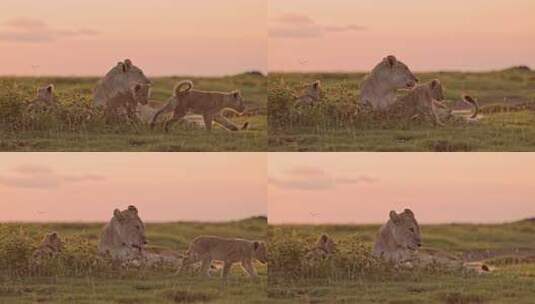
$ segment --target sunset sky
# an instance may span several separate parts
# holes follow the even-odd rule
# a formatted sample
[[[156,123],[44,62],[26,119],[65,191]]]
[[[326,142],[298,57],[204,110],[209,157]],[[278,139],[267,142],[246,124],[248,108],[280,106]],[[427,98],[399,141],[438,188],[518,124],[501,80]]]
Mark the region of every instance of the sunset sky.
[[[405,208],[411,208],[420,222],[425,223],[476,222],[508,222],[535,216],[535,153],[528,153],[332,153],[271,153],[268,157],[268,194],[270,223],[382,223],[386,221],[390,210],[401,212]]]
[[[266,154],[262,153],[1,153],[0,158],[0,221],[66,221],[70,222],[85,221],[106,221],[110,219],[115,208],[123,209],[132,204],[136,205],[143,220],[147,222],[188,220],[199,221],[226,221],[267,214],[266,189]]]
[[[267,0],[205,0],[187,1],[165,0],[138,1],[120,0],[49,0],[45,2],[34,0],[1,0],[0,5],[0,75],[10,74],[25,75],[103,75],[120,60],[128,58],[145,70],[147,75],[222,75],[239,73],[252,69],[265,71],[267,67]]]
[[[427,1],[413,0],[328,0],[271,0],[269,12],[269,71],[368,71],[386,55],[393,54],[406,63],[414,71],[445,70],[483,70],[500,69],[522,64],[535,68],[535,20],[535,0],[452,0],[448,1],[432,0]]]

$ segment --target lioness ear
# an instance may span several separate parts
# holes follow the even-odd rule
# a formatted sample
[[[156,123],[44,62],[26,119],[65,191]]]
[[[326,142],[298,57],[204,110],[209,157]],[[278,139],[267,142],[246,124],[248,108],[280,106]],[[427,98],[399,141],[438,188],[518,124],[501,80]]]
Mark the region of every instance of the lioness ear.
[[[240,95],[240,91],[234,91],[232,94],[232,95],[234,98],[238,98]]]
[[[411,210],[407,208],[407,209],[404,210],[404,213],[411,216],[412,217],[414,217],[414,213],[411,211],[413,210]]]
[[[113,214],[116,219],[121,220],[123,219],[123,217],[120,210],[119,209],[115,209]]]
[[[397,61],[396,57],[392,55],[390,55],[385,58],[385,59],[391,68],[392,67],[393,67]]]
[[[54,85],[53,84],[49,84],[46,88],[46,89],[48,93],[52,93],[54,89]]]
[[[323,244],[324,243],[328,241],[328,236],[326,234],[322,234],[320,238],[320,240]]]
[[[134,212],[137,216],[138,213],[138,210],[135,206],[131,205],[129,207],[128,205],[128,209],[130,212]]]
[[[128,59],[126,59],[122,65],[122,68],[123,72],[127,72],[132,66],[132,62]]]
[[[391,212],[390,210],[389,216],[391,220],[395,223],[398,223],[399,221],[399,216],[393,209]]]
[[[317,80],[313,83],[313,88],[316,89],[318,89],[320,86],[320,82],[321,81]]]
[[[49,237],[52,239],[54,239],[58,237],[58,236],[57,232],[53,232],[49,234]]]
[[[253,245],[254,249],[255,250],[256,250],[260,247],[260,243],[258,241],[254,241]]]
[[[440,84],[439,80],[437,79],[433,79],[431,82],[431,88],[434,89]]]

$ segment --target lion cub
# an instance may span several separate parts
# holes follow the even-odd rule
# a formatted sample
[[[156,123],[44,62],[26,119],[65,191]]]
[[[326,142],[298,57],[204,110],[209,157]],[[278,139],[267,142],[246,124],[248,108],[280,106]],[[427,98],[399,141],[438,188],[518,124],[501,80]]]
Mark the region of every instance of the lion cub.
[[[110,119],[114,114],[122,115],[126,115],[130,120],[140,116],[137,115],[138,109],[138,105],[142,105],[144,106],[148,104],[150,96],[151,85],[138,82],[131,85],[126,95],[122,95],[120,94],[113,98],[109,100],[106,109],[106,113],[112,116],[108,116]]]
[[[180,120],[190,111],[203,116],[204,123],[207,130],[211,131],[213,121],[228,130],[235,131],[239,130],[240,128],[222,115],[222,110],[228,108],[240,113],[244,112],[245,106],[239,91],[235,91],[227,93],[202,91],[193,89],[193,83],[188,80],[179,83],[175,86],[174,95],[168,99],[167,104],[155,114],[151,122],[153,128],[160,114],[168,112],[173,112],[173,116],[165,124],[165,129],[167,132],[171,124]],[[248,123],[247,122],[240,129],[247,129]]]
[[[64,245],[62,241],[57,232],[51,232],[45,236],[41,243],[33,253],[31,258],[31,262],[32,266],[36,267],[41,265],[42,261],[56,256],[62,251]]]
[[[54,85],[52,84],[48,84],[48,85],[41,87],[37,89],[37,95],[35,99],[31,101],[28,105],[28,110],[43,109],[47,109],[56,106],[54,90]]]
[[[242,267],[250,277],[255,278],[257,277],[256,271],[253,265],[254,259],[264,264],[267,264],[267,250],[264,242],[233,238],[225,238],[214,236],[199,236],[192,241],[183,261],[182,270],[197,262],[202,262],[201,269],[201,273],[207,277],[210,277],[209,270],[213,260],[220,261],[224,263],[222,274],[223,279],[227,278],[232,265],[236,263],[240,262]]]
[[[305,257],[309,259],[324,259],[330,256],[335,253],[336,249],[336,245],[332,238],[331,238],[326,234],[322,234],[317,241],[315,246],[309,250]]]
[[[430,119],[438,125],[444,126],[441,117],[445,117],[447,118],[452,116],[452,109],[444,103],[444,90],[442,84],[437,78],[427,83],[417,86],[410,90],[407,94],[403,96],[394,104],[390,108],[391,113],[395,116],[414,119],[419,117],[428,120]],[[476,100],[469,96],[463,96],[463,101],[474,107],[474,112],[470,118],[475,118],[478,114],[479,110],[479,106]]]
[[[319,102],[321,97],[321,84],[320,80],[317,80],[312,83],[304,85],[303,88],[302,94],[298,96],[295,96],[297,100],[295,104],[296,108],[298,106],[310,106],[315,104]]]

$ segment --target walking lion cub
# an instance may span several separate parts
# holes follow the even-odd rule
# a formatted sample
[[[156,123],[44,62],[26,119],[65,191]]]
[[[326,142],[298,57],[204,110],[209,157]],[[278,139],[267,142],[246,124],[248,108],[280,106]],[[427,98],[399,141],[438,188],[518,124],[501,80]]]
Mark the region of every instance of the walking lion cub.
[[[209,271],[213,260],[220,261],[224,263],[222,274],[223,279],[227,278],[231,268],[234,263],[241,263],[242,267],[250,277],[255,278],[257,277],[256,271],[253,265],[254,260],[257,260],[263,264],[267,264],[267,250],[264,242],[234,238],[225,238],[214,236],[199,236],[192,241],[184,259],[181,271],[193,264],[198,262],[202,262],[201,269],[201,273],[207,277],[211,277]]]
[[[170,125],[182,119],[190,111],[203,116],[204,123],[207,130],[211,131],[213,122],[215,122],[224,128],[231,131],[236,131],[241,129],[221,114],[223,109],[231,109],[242,114],[245,110],[245,106],[239,91],[227,92],[204,91],[193,89],[193,83],[188,80],[177,83],[175,87],[173,96],[169,98],[166,105],[155,114],[151,122],[153,128],[160,114],[168,112],[173,112],[173,116],[165,124],[165,131],[168,131]],[[246,129],[248,125],[247,121],[241,128]]]

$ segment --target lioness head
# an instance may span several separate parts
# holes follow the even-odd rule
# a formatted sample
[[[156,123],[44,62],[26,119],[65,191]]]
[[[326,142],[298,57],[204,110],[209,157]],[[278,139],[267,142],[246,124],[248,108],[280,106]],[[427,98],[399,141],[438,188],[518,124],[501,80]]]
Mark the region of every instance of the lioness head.
[[[135,84],[131,86],[131,93],[134,100],[137,103],[144,105],[148,104],[148,103],[150,96],[150,85],[139,83],[135,83]]]
[[[227,106],[232,109],[240,113],[244,112],[245,110],[245,105],[241,95],[240,91],[235,91],[231,93],[230,93],[227,98]]]
[[[267,250],[264,242],[259,241],[255,241],[253,242],[254,254],[255,258],[262,263],[265,264],[267,263]]]
[[[327,235],[326,234],[322,234],[318,240],[316,245],[318,249],[319,248],[320,248],[327,254],[332,254],[334,253],[336,249],[336,245],[334,241]]]
[[[49,249],[54,252],[58,252],[62,250],[63,246],[63,243],[57,232],[51,232],[46,235],[41,243],[40,247]]]
[[[125,58],[124,63],[119,63],[118,66],[120,66],[120,71],[128,77],[129,83],[134,82],[136,82],[149,85],[151,84],[150,80],[145,76],[143,71],[138,67],[134,65],[130,59],[126,59]]]
[[[393,225],[391,226],[392,228],[391,232],[395,242],[400,246],[407,249],[411,250],[415,250],[421,246],[421,240],[419,226],[416,220],[413,212],[409,209],[405,209],[402,213],[398,214],[394,211],[390,211],[389,217]]]
[[[121,241],[123,246],[125,246],[141,250],[146,243],[147,245],[145,234],[144,225],[142,221],[138,215],[138,211],[136,207],[131,205],[126,210],[120,211],[119,209],[115,209],[113,215],[113,220],[115,220],[116,224],[114,227],[115,232],[117,236]]]
[[[44,86],[37,89],[37,98],[41,100],[47,102],[45,103],[52,104],[54,101],[54,86],[53,84],[49,84],[49,85]]]
[[[409,89],[415,87],[418,80],[415,76],[410,70],[407,65],[400,61],[395,58],[397,57],[390,55],[381,60],[383,61],[377,65],[374,71],[381,82],[387,84],[392,87],[396,89]]]

